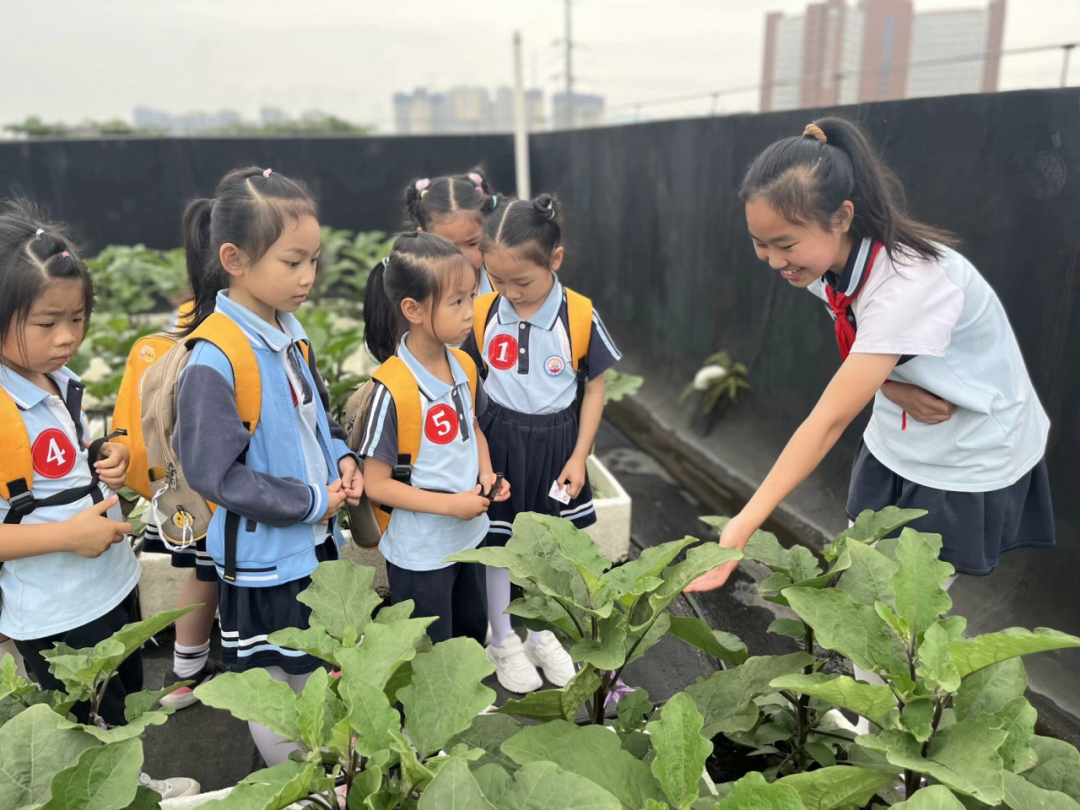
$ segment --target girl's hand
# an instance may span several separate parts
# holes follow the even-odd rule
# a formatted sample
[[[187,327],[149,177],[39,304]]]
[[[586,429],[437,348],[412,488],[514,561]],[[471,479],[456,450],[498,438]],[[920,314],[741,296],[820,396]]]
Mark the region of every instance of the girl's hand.
[[[353,456],[345,456],[339,462],[338,466],[342,484],[342,488],[346,496],[346,505],[353,507],[359,506],[364,486],[363,476]]]
[[[341,479],[339,478],[326,487],[329,501],[328,507],[322,518],[317,523],[325,525],[333,518],[337,516],[346,501],[346,493],[343,488]]]
[[[102,445],[97,461],[94,466],[100,479],[113,490],[117,490],[123,487],[130,458],[130,452],[126,445],[115,442],[107,442]]]
[[[492,498],[492,502],[502,502],[510,499],[511,489],[510,484],[507,480],[503,479],[499,488]],[[494,472],[489,473],[483,473],[479,476],[483,492],[489,491],[494,484],[497,476]]]
[[[69,546],[67,550],[85,558],[95,558],[100,556],[113,545],[124,540],[126,535],[132,531],[131,523],[114,521],[105,517],[107,511],[118,502],[118,497],[114,495],[98,503],[93,505],[65,521],[69,538]]]
[[[925,424],[939,424],[950,419],[956,409],[955,405],[916,385],[888,380],[880,389],[888,399],[904,409],[913,420]]]
[[[572,499],[578,497],[584,486],[586,479],[586,462],[584,457],[579,457],[575,455],[570,458],[556,480],[565,486],[567,492]]]
[[[483,495],[483,488],[481,484],[474,489],[449,496],[451,502],[448,514],[461,520],[471,520],[483,514],[487,513],[490,502]]]
[[[697,578],[684,589],[685,592],[701,592],[713,590],[724,585],[738,564],[737,560],[719,566]],[[724,548],[744,549],[753,533],[758,527],[744,524],[739,515],[729,521],[722,532],[719,545]]]

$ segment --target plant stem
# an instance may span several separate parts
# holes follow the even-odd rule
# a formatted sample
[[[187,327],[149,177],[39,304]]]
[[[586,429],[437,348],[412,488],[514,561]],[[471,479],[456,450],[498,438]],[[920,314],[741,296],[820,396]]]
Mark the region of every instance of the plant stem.
[[[805,769],[805,747],[811,729],[809,715],[810,695],[804,694],[799,696],[797,703],[797,712],[799,733],[798,737],[799,763],[801,769]],[[813,656],[814,642],[814,632],[810,626],[806,624],[806,631],[803,642],[805,650],[809,655]],[[803,669],[805,674],[810,675],[814,673],[814,664],[812,663]]]
[[[350,733],[350,739],[348,757],[348,766],[345,779],[346,789],[346,795],[347,797],[351,789],[355,773],[358,766],[355,744],[356,738]]]
[[[334,805],[331,805],[321,794],[310,794],[307,800],[327,810],[336,810],[336,799]]]
[[[838,739],[850,743],[854,741],[851,738],[835,733],[817,728],[813,728],[811,733],[818,735]]]
[[[573,623],[578,632],[579,637],[577,640],[583,639],[585,635],[583,629],[571,610],[561,599],[555,597],[555,601],[563,608]]]

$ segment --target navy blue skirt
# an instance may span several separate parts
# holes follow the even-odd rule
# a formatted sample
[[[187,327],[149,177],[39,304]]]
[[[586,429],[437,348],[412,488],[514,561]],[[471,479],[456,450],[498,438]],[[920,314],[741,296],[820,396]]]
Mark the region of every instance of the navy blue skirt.
[[[205,538],[198,540],[193,544],[181,549],[170,549],[161,538],[156,526],[149,523],[143,538],[142,552],[169,554],[171,558],[171,566],[177,568],[191,568],[196,570],[197,579],[206,582],[216,582],[218,578],[213,561],[206,549]]]
[[[1056,545],[1053,511],[1046,463],[1043,459],[1011,486],[988,492],[960,492],[941,490],[915,484],[894,473],[877,460],[860,440],[852,470],[847,509],[849,519],[854,520],[864,509],[878,511],[890,505],[926,510],[929,514],[907,525],[919,531],[940,534],[943,544],[941,559],[952,564],[959,574],[986,575],[994,570],[1005,552],[1024,547],[1052,547]]]
[[[267,636],[276,631],[292,627],[306,629],[309,625],[311,608],[297,600],[297,596],[308,587],[311,581],[310,577],[303,577],[292,581],[269,587],[241,587],[219,579],[219,616],[222,646],[222,663],[231,670],[242,671],[255,668],[277,666],[289,674],[305,674],[325,665],[321,660],[309,655],[277,647],[268,641]],[[323,562],[340,558],[332,536],[316,549],[318,561]]]
[[[493,470],[502,473],[511,486],[511,499],[500,503],[492,503],[488,513],[491,525],[486,544],[490,546],[505,546],[511,535],[514,520],[519,513],[532,512],[570,519],[578,529],[582,529],[596,522],[592,490],[587,475],[584,486],[577,498],[566,505],[548,496],[553,484],[574,452],[578,437],[577,415],[573,407],[551,415],[533,415],[520,413],[492,402],[480,420],[480,425],[488,442]]]

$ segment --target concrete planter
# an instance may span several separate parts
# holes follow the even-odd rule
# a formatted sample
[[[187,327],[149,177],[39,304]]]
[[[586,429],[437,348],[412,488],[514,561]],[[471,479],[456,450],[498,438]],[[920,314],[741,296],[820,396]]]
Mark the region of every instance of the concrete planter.
[[[598,521],[586,531],[600,547],[602,554],[615,562],[623,562],[630,556],[631,498],[604,464],[595,456],[590,456],[586,462],[591,485],[594,492],[594,503]]]

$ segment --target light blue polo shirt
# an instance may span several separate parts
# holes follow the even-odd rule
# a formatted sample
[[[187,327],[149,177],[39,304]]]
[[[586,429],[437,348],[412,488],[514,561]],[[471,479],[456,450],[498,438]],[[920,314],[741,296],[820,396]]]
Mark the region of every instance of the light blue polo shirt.
[[[456,493],[476,489],[479,477],[479,454],[475,436],[475,415],[483,413],[487,403],[483,387],[478,381],[475,414],[467,375],[451,352],[447,354],[454,381],[453,387],[433,376],[407,349],[408,333],[400,341],[397,355],[405,362],[418,384],[422,410],[421,445],[412,470],[411,486],[421,489],[446,493]],[[445,558],[452,554],[477,547],[488,533],[489,523],[486,513],[467,522],[454,517],[394,509],[378,549],[388,561],[405,570],[424,571],[448,567]],[[364,458],[373,457],[393,467],[398,461],[398,433],[395,403],[388,389],[379,384],[374,394],[359,453]]]
[[[484,346],[479,353],[471,336],[464,347],[476,359],[482,359],[487,368],[486,389],[491,399],[498,404],[520,413],[537,415],[559,413],[573,404],[577,391],[577,379],[573,366],[564,287],[555,276],[553,287],[540,309],[527,320],[522,320],[508,299],[499,296],[495,314],[485,328]],[[617,363],[621,356],[595,308],[587,356],[588,380],[595,379]]]
[[[127,540],[114,544],[98,558],[86,558],[70,552],[57,552],[4,562],[0,570],[0,632],[17,640],[32,640],[71,630],[106,614],[126,598],[139,581],[140,567]],[[82,436],[89,438],[89,429],[80,407],[84,389],[77,376],[64,367],[51,375],[64,398],[46,391],[7,368],[0,366],[0,384],[17,404],[30,440],[35,469],[32,492],[40,500],[70,489],[87,486],[92,480],[85,448],[72,415],[77,414],[82,426]],[[39,508],[22,519],[22,525],[61,523],[94,504],[90,495],[71,504]],[[109,510],[108,518],[118,521],[124,520],[118,504]],[[0,498],[0,522],[5,518],[10,508],[7,501]],[[105,484],[100,485],[104,497],[112,494]]]

